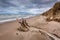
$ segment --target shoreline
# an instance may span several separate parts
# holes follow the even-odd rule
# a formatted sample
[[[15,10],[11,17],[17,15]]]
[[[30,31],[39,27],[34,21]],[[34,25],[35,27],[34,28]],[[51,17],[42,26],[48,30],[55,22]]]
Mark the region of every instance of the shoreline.
[[[16,18],[12,19],[8,19],[0,21],[0,24],[6,23],[7,22],[16,21]],[[21,19],[20,17],[19,19]]]
[[[6,23],[6,22],[16,21],[16,18],[13,18],[13,19],[6,19],[6,20],[2,20],[0,21],[0,24]],[[23,18],[28,19],[28,18],[34,17],[34,16],[27,16],[27,17],[23,17]],[[22,19],[22,18],[16,17],[20,19]],[[35,15],[36,16],[36,15]]]

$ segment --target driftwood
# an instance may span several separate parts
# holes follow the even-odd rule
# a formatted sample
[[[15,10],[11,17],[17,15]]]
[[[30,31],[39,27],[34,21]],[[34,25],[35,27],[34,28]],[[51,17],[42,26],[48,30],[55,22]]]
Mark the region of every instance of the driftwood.
[[[19,21],[17,22],[21,25],[20,28],[17,29],[20,31],[28,31],[29,29],[28,28],[30,27],[26,21],[26,20],[22,18],[20,22]]]

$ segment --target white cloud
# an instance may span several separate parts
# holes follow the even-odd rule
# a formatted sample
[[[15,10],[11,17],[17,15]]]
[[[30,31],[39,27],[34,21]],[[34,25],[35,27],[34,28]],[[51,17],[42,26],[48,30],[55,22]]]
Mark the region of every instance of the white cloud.
[[[50,9],[50,7],[46,8],[34,8],[25,10],[25,12],[27,12],[33,14],[40,14]]]
[[[6,9],[0,11],[6,12],[4,13],[9,13],[18,14],[19,12],[23,12],[31,14],[39,14],[44,12],[50,9],[50,7],[44,8],[30,8],[26,9],[28,8],[24,9],[25,7],[23,4],[20,8],[16,7],[10,7]]]

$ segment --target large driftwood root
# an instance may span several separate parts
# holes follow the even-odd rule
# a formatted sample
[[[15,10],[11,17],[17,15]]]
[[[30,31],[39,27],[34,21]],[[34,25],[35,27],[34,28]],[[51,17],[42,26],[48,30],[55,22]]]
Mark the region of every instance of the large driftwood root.
[[[28,24],[25,19],[22,18],[20,22],[18,20],[18,22],[21,26],[17,29],[20,31],[28,31],[30,26]]]

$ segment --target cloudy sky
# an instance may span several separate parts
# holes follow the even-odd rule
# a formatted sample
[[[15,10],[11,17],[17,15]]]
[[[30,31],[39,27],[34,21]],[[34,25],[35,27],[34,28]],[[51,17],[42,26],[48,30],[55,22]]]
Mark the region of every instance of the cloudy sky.
[[[36,14],[44,12],[52,7],[54,4],[55,3],[59,1],[60,1],[60,0],[0,0],[0,14],[3,13],[8,13],[17,14],[21,12],[26,12],[32,14]]]

